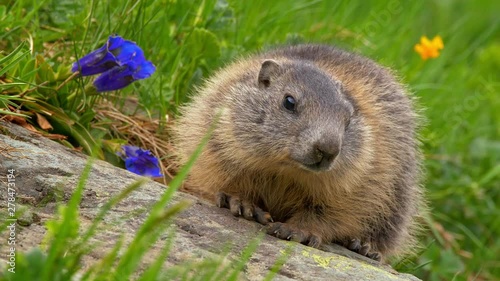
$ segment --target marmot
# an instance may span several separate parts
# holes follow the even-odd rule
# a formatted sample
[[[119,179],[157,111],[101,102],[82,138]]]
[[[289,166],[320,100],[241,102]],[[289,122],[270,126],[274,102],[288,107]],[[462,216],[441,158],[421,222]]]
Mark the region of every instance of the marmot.
[[[421,173],[421,155],[418,145],[417,131],[420,118],[413,106],[412,100],[389,70],[364,57],[330,46],[308,44],[283,47],[239,60],[219,71],[199,88],[191,103],[181,108],[181,113],[173,130],[174,153],[180,165],[184,164],[213,124],[215,128],[201,155],[190,171],[187,181],[191,187],[213,195],[218,206],[229,208],[233,214],[268,225],[268,233],[282,239],[297,241],[313,247],[332,242],[341,244],[351,250],[376,260],[400,253],[411,245],[415,220],[423,201],[419,181]]]

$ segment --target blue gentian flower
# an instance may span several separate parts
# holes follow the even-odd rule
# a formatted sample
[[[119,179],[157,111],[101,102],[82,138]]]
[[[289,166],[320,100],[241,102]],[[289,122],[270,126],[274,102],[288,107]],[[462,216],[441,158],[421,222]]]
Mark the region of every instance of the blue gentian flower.
[[[103,73],[97,79],[94,84],[98,92],[117,90],[129,85],[131,83],[136,80],[144,79],[152,75],[156,70],[153,64],[145,59],[144,53],[140,47],[132,41],[126,40],[119,36],[110,36],[105,45],[85,56],[73,64],[72,71],[74,72],[79,71],[82,76],[86,76]]]
[[[98,92],[110,91],[120,89],[125,87],[132,83],[133,81],[147,78],[153,74],[155,70],[155,66],[150,62],[144,59],[138,59],[136,60],[132,60],[122,65],[114,67],[100,75],[93,83],[96,88]]]
[[[126,40],[118,36],[110,36],[107,41],[105,45],[98,49],[88,54],[73,64],[72,70],[73,72],[80,71],[81,76],[87,76],[102,73],[114,67],[119,65],[118,60],[115,54],[120,53],[122,46]],[[132,42],[128,41],[129,42],[133,44]]]
[[[126,169],[129,171],[139,175],[151,177],[162,177],[159,165],[159,161],[149,150],[145,150],[140,148],[136,146],[126,145],[122,145],[122,150],[116,154],[121,157],[125,162]]]

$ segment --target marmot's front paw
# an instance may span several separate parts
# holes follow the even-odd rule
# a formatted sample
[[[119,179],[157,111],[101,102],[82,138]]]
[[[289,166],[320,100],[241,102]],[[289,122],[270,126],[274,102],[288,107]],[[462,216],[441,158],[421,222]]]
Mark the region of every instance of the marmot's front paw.
[[[216,205],[220,208],[228,208],[234,216],[242,216],[246,219],[250,220],[254,220],[260,223],[265,225],[273,221],[271,215],[248,201],[242,200],[236,196],[232,196],[222,192],[218,192],[216,196]]]
[[[317,235],[307,230],[300,229],[292,225],[285,223],[281,223],[277,222],[271,224],[267,231],[267,233],[278,238],[286,240],[295,241],[315,248],[319,248],[323,240]]]
[[[351,239],[345,246],[346,248],[359,254],[367,257],[377,261],[380,261],[382,257],[380,253],[375,251],[371,251],[371,245],[368,243],[363,243],[358,239]]]

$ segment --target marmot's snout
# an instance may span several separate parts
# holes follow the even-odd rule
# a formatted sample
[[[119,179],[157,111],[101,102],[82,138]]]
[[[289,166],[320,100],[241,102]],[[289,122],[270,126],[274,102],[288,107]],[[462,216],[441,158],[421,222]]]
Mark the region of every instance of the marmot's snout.
[[[309,170],[316,172],[326,171],[330,170],[336,157],[339,155],[341,147],[341,142],[332,138],[327,139],[321,139],[313,143],[306,156],[301,162],[302,166]]]

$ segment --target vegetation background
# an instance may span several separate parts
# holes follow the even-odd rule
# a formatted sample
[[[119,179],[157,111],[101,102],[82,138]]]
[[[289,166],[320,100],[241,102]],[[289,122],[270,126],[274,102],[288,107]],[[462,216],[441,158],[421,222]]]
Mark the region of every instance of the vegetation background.
[[[500,2],[496,0],[405,1],[401,0],[377,1],[280,1],[198,0],[93,1],[71,0],[0,0],[0,58],[6,58],[0,68],[0,113],[12,120],[15,109],[28,124],[70,147],[80,147],[88,153],[99,138],[106,140],[96,156],[118,163],[113,151],[114,144],[129,142],[151,149],[159,155],[168,150],[164,132],[179,105],[188,101],[192,89],[215,70],[237,57],[278,45],[305,42],[316,42],[330,44],[360,53],[392,68],[418,99],[427,122],[422,132],[422,146],[425,152],[426,179],[424,183],[431,211],[424,224],[427,228],[418,256],[394,264],[399,270],[409,272],[425,280],[500,280],[500,119]],[[157,72],[150,78],[120,91],[98,95],[89,94],[84,87],[93,80],[72,77],[69,69],[76,59],[101,46],[114,33],[138,43],[144,50],[147,58],[157,65]],[[413,48],[424,34],[431,38],[438,34],[443,38],[444,48],[438,58],[423,61]],[[147,131],[135,131],[121,125],[136,119],[137,112],[146,117]],[[147,134],[155,135],[158,142],[147,141]],[[20,46],[12,57],[7,56]],[[47,128],[44,119],[54,128]]]

